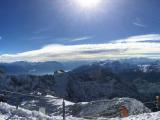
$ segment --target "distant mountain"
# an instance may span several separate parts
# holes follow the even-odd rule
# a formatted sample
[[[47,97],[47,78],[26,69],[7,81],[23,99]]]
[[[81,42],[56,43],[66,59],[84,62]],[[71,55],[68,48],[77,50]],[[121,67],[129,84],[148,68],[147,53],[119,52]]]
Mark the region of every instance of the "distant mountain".
[[[52,75],[55,70],[64,69],[64,67],[61,63],[53,61],[54,62],[29,62],[19,61],[21,62],[5,63],[0,63],[0,68],[8,74],[47,74],[52,73]]]
[[[53,74],[54,72],[54,71],[62,69],[66,71],[69,71],[76,68],[77,67],[78,67],[82,65],[88,64],[92,61],[79,61],[63,62],[50,61],[48,62],[32,62],[18,61],[20,62],[6,63],[0,63],[0,70],[4,71],[8,74],[29,74],[36,75]]]

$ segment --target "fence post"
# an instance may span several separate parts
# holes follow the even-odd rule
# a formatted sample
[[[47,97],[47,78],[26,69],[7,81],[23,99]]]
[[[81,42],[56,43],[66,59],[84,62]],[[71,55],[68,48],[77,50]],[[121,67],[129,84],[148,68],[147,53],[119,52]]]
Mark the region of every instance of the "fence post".
[[[63,120],[65,120],[65,102],[63,98],[62,108],[63,106]]]
[[[18,110],[19,104],[19,95],[17,95],[16,100],[16,110]],[[15,86],[15,89],[17,93],[17,86]]]
[[[156,106],[157,110],[159,110],[160,104],[160,96],[156,96]]]

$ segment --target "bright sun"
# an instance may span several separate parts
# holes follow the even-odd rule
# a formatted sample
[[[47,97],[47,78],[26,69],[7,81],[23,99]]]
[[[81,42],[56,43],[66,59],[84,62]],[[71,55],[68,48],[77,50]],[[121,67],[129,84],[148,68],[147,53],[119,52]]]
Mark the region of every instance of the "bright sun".
[[[81,8],[86,9],[90,9],[97,8],[100,4],[102,1],[103,0],[75,0],[76,2]]]

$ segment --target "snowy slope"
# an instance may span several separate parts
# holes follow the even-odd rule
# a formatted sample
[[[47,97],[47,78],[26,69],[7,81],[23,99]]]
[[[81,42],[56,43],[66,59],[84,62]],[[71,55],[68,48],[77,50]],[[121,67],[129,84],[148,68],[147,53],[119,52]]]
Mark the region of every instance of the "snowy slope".
[[[19,108],[17,111],[16,108],[13,106],[9,105],[5,103],[0,103],[0,118],[1,120],[5,120],[9,119],[7,120],[13,119],[20,120],[24,119],[28,120],[26,119],[30,120],[34,120],[38,118],[46,120],[45,119],[51,120],[51,117],[45,115],[41,113],[39,113],[35,111],[30,111],[25,109]]]
[[[119,110],[120,106],[125,106],[127,107],[129,111],[129,115],[135,115],[143,113],[147,113],[151,112],[148,108],[144,106],[141,102],[131,98],[116,98],[111,100],[103,99],[105,100],[100,100],[89,102],[85,102],[76,103],[76,104],[65,100],[66,111],[66,115],[69,116],[89,118],[96,117],[108,117],[106,118],[120,117],[120,112]],[[46,108],[45,109],[47,114],[51,116],[57,116],[62,115],[62,99],[49,95],[47,95],[46,98],[37,99],[37,100],[26,101],[21,104],[21,107],[29,110],[34,111],[32,110],[38,111],[40,107]]]
[[[160,120],[160,112],[155,112],[157,113],[147,113],[136,116],[131,116],[127,118],[123,119],[124,120]]]
[[[42,113],[36,111],[32,111],[20,108],[17,111],[16,108],[13,106],[9,105],[5,103],[0,103],[0,120],[38,120],[36,119],[41,120],[62,120],[62,117],[60,116],[48,116]],[[155,112],[157,113],[147,113],[139,115],[131,116],[127,118],[103,118],[91,119],[94,120],[160,120],[160,112]],[[79,118],[69,117],[68,116],[66,120],[86,120],[88,119]]]
[[[38,111],[40,107],[46,108],[45,109],[46,113],[49,115],[57,115],[55,116],[60,115],[62,115],[62,105],[63,99],[55,97],[50,95],[47,95],[39,99],[29,100],[25,100],[27,101],[22,102],[20,106],[23,108],[30,110],[33,110]],[[65,100],[65,106],[70,106],[75,104],[71,102]]]
[[[71,116],[72,115],[76,117],[83,117],[87,118],[98,117],[105,117],[109,118],[118,117],[122,116],[120,114],[119,108],[122,106],[126,106],[129,111],[129,115],[136,115],[144,113],[150,113],[151,111],[140,102],[135,99],[129,98],[115,98],[111,100],[99,100],[91,102],[85,103],[78,103],[74,105],[70,108],[71,112]]]
[[[119,118],[105,119],[97,119],[100,120],[160,120],[160,112],[157,112],[153,113],[147,113],[133,116],[130,116],[126,118],[121,119]]]
[[[0,103],[0,120],[62,120],[62,117],[60,116],[49,116],[44,114],[40,112],[27,110],[22,108],[19,108],[17,111],[15,107],[5,103]],[[67,117],[67,120],[85,120],[81,118]]]

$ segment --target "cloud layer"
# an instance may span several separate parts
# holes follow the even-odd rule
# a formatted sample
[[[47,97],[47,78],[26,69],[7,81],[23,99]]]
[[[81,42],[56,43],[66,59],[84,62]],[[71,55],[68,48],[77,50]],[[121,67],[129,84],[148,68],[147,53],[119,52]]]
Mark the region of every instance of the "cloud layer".
[[[45,46],[43,48],[36,50],[29,51],[21,53],[13,54],[4,54],[0,55],[0,62],[4,62],[25,61],[39,62],[48,61],[69,61],[74,60],[72,61],[79,60],[94,60],[115,59],[121,58],[138,57],[159,58],[160,58],[160,53],[159,55],[160,49],[160,34],[149,34],[145,35],[133,36],[127,38],[113,41],[113,42],[101,44],[89,44],[71,45],[67,45],[53,44]]]

